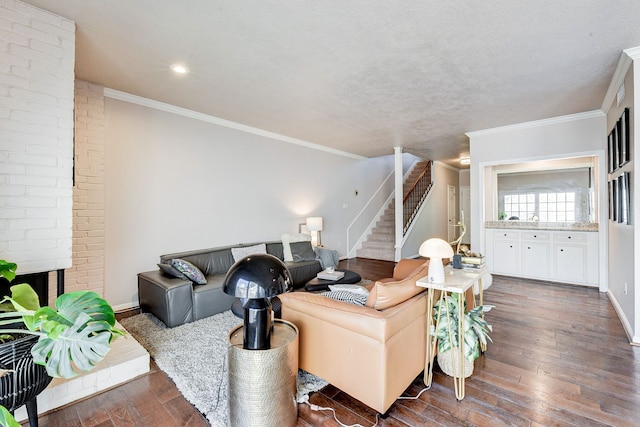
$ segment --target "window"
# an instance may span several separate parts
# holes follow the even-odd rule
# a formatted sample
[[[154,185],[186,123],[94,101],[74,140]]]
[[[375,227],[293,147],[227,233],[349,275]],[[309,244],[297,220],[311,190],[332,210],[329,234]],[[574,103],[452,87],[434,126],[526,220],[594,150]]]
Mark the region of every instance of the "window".
[[[535,213],[535,194],[531,193],[532,194],[521,194],[505,195],[504,207],[507,219],[512,219],[529,220]]]
[[[506,215],[506,219],[533,220],[535,216],[539,221],[546,222],[576,222],[576,192],[548,192],[546,193],[504,194],[504,211]]]
[[[553,222],[575,222],[575,192],[561,192],[559,193],[542,193],[538,195],[539,199],[539,217],[540,221]]]

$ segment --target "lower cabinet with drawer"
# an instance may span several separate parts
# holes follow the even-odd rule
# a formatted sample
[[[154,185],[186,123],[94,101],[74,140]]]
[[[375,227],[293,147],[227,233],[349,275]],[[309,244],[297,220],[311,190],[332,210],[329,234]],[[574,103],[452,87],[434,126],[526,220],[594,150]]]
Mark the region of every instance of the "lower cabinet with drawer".
[[[598,269],[598,232],[566,231],[508,230],[486,229],[486,253],[488,269],[493,273],[528,278],[594,286],[598,285],[599,280]]]

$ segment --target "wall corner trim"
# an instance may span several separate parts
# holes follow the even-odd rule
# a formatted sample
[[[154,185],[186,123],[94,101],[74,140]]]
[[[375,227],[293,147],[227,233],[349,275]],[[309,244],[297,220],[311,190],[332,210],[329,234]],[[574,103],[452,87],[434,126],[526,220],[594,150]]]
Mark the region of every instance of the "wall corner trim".
[[[640,47],[635,47],[633,48],[625,49],[620,56],[618,63],[602,103],[601,109],[606,113],[608,112],[620,86],[623,82],[626,74],[633,61],[640,58]]]
[[[298,139],[275,133],[217,117],[165,103],[105,87],[104,90],[104,96],[110,98],[123,101],[190,118],[217,125],[260,136],[276,140],[338,155],[358,160],[365,160],[367,157],[354,154]]]

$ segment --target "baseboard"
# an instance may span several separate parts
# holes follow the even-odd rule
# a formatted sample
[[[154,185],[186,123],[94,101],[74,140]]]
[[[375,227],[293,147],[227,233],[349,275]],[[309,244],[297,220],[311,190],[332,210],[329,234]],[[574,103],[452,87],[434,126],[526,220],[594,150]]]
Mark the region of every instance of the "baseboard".
[[[618,316],[618,317],[622,324],[626,334],[630,343],[640,345],[640,337],[634,337],[633,333],[633,329],[617,300],[611,291],[609,290],[607,294]]]

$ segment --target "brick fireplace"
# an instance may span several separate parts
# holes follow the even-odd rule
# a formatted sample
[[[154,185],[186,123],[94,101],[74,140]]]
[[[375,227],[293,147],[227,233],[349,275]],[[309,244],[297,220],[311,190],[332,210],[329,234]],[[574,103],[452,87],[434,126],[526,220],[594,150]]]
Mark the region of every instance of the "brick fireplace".
[[[75,45],[75,24],[71,21],[17,1],[1,4],[0,9],[9,26],[11,35],[3,59],[3,76],[0,80],[0,95],[3,107],[0,113],[0,131],[3,136],[0,140],[0,205],[2,209],[0,216],[0,257],[18,264],[18,274],[37,281],[48,280],[49,272],[54,272],[54,277],[72,265],[73,117]]]

